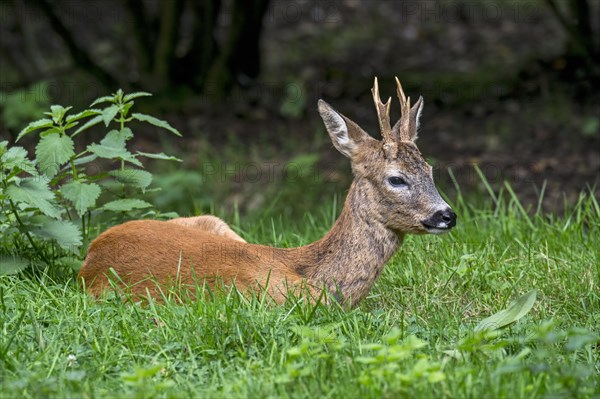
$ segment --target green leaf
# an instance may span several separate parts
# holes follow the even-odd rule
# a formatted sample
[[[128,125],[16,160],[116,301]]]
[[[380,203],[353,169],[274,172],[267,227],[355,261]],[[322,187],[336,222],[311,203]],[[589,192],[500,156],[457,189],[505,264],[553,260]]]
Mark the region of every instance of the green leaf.
[[[78,166],[79,165],[85,164],[93,161],[97,159],[98,157],[97,155],[93,154],[79,158],[75,159],[74,164]]]
[[[152,204],[142,200],[136,199],[119,199],[105,204],[101,209],[117,212],[125,212],[130,211],[134,209],[143,209],[147,208],[152,207]]]
[[[83,111],[76,114],[70,115],[67,116],[66,121],[69,122],[76,121],[83,118],[91,116],[103,114],[101,113],[103,112],[97,109],[88,109]]]
[[[125,128],[119,131],[111,130],[100,142],[100,144],[90,144],[87,148],[87,150],[101,158],[110,159],[122,159],[138,166],[143,167],[142,163],[136,159],[136,155],[131,154],[125,147],[126,145],[126,140],[130,139],[134,135],[129,128]]]
[[[88,209],[94,207],[101,192],[100,186],[94,183],[88,184],[77,181],[73,181],[61,187],[61,194],[73,204],[79,216],[84,215]]]
[[[61,131],[59,128],[55,127],[51,127],[50,129],[44,130],[44,131],[40,133],[40,137],[44,137],[52,133],[60,133]]]
[[[50,177],[52,177],[56,175],[60,169],[60,166],[69,161],[71,157],[75,155],[73,141],[69,136],[53,133],[41,138],[41,139],[36,147],[36,156],[38,164],[38,169],[44,174]]]
[[[143,92],[136,92],[125,95],[123,98],[123,102],[127,102],[136,98],[146,96],[152,96],[152,94],[151,93]]]
[[[337,335],[332,330],[337,326],[333,325],[328,326],[319,326],[315,327],[301,326],[294,326],[290,329],[296,334],[311,341],[326,343],[331,343],[337,341]]]
[[[26,150],[22,147],[16,146],[8,149],[0,158],[0,163],[3,170],[12,171],[15,167],[28,173],[33,175],[37,175],[37,171],[34,166],[32,161],[27,158],[28,154]]]
[[[114,176],[116,180],[124,184],[130,185],[144,190],[151,184],[152,180],[152,174],[144,170],[136,169],[126,169],[122,170],[116,170],[109,172],[109,175]]]
[[[115,100],[113,95],[109,96],[104,96],[96,99],[90,106],[91,107],[98,104],[106,102],[110,102],[114,104]]]
[[[59,124],[62,120],[66,112],[73,108],[70,106],[66,107],[66,108],[60,105],[52,105],[50,106],[51,112],[45,112],[46,115],[51,116],[51,117],[55,124]]]
[[[71,136],[72,137],[76,136],[76,135],[85,130],[103,121],[103,117],[102,115],[98,115],[93,118],[89,120],[84,124],[77,129]]]
[[[53,123],[51,119],[44,118],[30,123],[22,130],[21,131],[17,137],[16,141],[18,141],[24,136],[29,133],[42,128],[48,128],[53,126]]]
[[[499,329],[515,322],[528,313],[534,305],[536,298],[536,290],[534,289],[518,298],[509,304],[507,308],[483,320],[476,326],[475,331],[484,331],[488,330],[491,331]]]
[[[569,351],[575,351],[583,349],[586,345],[596,344],[600,343],[600,337],[594,333],[581,328],[573,327],[568,332],[568,337],[567,341],[565,345],[565,349]]]
[[[135,152],[140,156],[142,156],[148,158],[171,161],[182,162],[182,160],[174,156],[170,156],[161,152],[162,153],[147,153],[139,151]]]
[[[0,275],[7,275],[16,274],[27,268],[29,266],[29,262],[22,258],[16,256],[2,255],[0,258]]]
[[[123,95],[124,93],[122,89],[120,87],[114,95],[115,100],[117,103],[121,103],[123,100]]]
[[[47,180],[40,177],[29,177],[20,180],[19,184],[10,184],[6,190],[7,197],[17,203],[21,203],[39,210],[46,215],[55,218],[60,218],[60,211],[52,202],[54,199],[54,194],[49,188]]]
[[[181,137],[181,133],[176,129],[171,126],[168,122],[161,120],[149,115],[137,113],[133,113],[132,117],[137,120],[149,123],[155,126],[160,127],[169,131],[176,135]]]
[[[32,233],[38,236],[46,239],[55,240],[58,244],[60,246],[65,249],[71,249],[75,252],[82,243],[82,237],[79,228],[71,222],[62,220],[48,220],[40,227],[36,227],[31,230]]]
[[[112,105],[102,111],[102,118],[104,123],[108,128],[109,123],[112,121],[119,111],[119,107],[116,105]]]

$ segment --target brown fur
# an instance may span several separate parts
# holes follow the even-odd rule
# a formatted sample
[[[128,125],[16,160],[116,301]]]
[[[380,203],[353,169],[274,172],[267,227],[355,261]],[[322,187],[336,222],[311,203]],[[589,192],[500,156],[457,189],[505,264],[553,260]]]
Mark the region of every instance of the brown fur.
[[[92,242],[79,275],[85,282],[90,294],[99,295],[109,287],[108,275],[111,267],[134,294],[158,296],[159,288],[174,283],[192,286],[200,279],[212,287],[219,278],[227,285],[234,284],[242,292],[265,290],[280,304],[291,291],[308,288],[314,297],[323,286],[345,305],[354,306],[365,297],[387,262],[402,242],[405,234],[429,232],[422,222],[445,205],[433,184],[431,169],[414,144],[418,120],[400,121],[393,129],[403,126],[402,135],[393,132],[382,113],[389,112],[389,106],[380,110],[380,123],[384,140],[375,140],[354,123],[321,101],[319,110],[336,148],[351,159],[354,176],[343,210],[333,227],[322,239],[304,247],[285,249],[247,243],[218,218],[211,216],[180,218],[167,222],[145,220],[128,222],[109,229]],[[417,102],[418,110],[406,106],[411,102],[399,94],[404,111],[403,118],[418,118],[422,101]],[[402,176],[407,182],[406,188],[389,185],[389,176]],[[398,136],[407,137],[411,140],[400,140]]]

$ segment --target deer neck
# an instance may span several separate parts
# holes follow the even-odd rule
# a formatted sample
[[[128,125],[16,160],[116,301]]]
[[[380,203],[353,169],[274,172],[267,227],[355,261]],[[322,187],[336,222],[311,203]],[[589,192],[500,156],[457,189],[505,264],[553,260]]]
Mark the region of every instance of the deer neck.
[[[311,283],[322,287],[323,285],[343,303],[353,306],[363,299],[381,273],[387,261],[397,250],[403,239],[403,235],[395,232],[386,227],[384,223],[370,211],[370,205],[367,201],[369,188],[368,183],[355,180],[351,186],[342,211],[331,230],[320,240],[302,248],[301,254],[294,266],[298,273],[308,279]]]

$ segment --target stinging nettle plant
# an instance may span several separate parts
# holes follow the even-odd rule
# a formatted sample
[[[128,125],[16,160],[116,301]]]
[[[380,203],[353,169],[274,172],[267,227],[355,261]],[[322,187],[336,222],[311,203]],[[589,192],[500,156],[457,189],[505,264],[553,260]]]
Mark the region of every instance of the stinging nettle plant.
[[[123,212],[132,212],[139,216],[141,212],[156,216],[151,204],[132,196],[148,191],[152,181],[152,174],[144,169],[142,158],[177,161],[178,158],[162,153],[131,152],[126,145],[135,135],[127,125],[131,121],[145,122],[181,136],[179,132],[168,123],[149,115],[131,112],[135,99],[152,95],[145,92],[125,94],[119,89],[115,94],[98,98],[86,109],[78,113],[70,114],[71,107],[52,105],[45,118],[32,122],[19,133],[16,141],[34,132],[40,134],[35,149],[35,159],[30,159],[25,148],[18,146],[9,146],[8,140],[0,142],[0,256],[0,274],[16,273],[32,264],[47,267],[78,267],[84,254],[94,220],[98,217],[123,216]],[[108,131],[100,141],[89,144],[79,153],[76,148],[75,137],[102,122]],[[92,108],[98,105],[105,105],[102,109]]]

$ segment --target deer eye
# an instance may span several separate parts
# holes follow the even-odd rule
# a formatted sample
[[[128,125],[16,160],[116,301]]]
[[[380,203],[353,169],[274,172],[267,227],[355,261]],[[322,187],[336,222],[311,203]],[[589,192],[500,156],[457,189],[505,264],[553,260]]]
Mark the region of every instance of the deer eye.
[[[393,176],[388,178],[388,181],[391,186],[396,187],[406,186],[407,185],[406,181],[402,178],[397,176]]]

